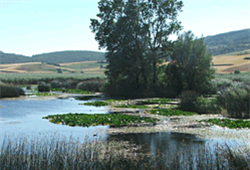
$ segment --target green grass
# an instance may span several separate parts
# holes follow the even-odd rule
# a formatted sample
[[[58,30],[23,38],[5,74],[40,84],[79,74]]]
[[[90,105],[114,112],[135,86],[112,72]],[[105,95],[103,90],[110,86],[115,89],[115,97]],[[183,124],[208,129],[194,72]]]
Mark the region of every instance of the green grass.
[[[229,56],[242,55],[250,54],[250,49],[246,49],[248,50],[237,51],[229,53],[217,55],[218,56]]]
[[[30,95],[43,96],[58,96],[58,94],[47,92],[31,92],[33,93],[29,94]]]
[[[130,123],[140,123],[145,122],[150,123],[154,123],[158,120],[157,119],[145,117],[135,116],[120,114],[87,114],[81,113],[83,114],[74,113],[76,114],[68,113],[70,114],[58,115],[50,115],[42,118],[44,119],[48,119],[53,123],[57,123],[55,124],[62,123],[63,125],[76,126],[81,126],[86,127],[100,125],[110,125],[118,127],[119,126],[126,125]]]
[[[105,101],[96,101],[94,102],[84,103],[84,105],[93,106],[99,107],[104,106],[110,105],[109,104],[109,103]]]
[[[81,90],[82,89],[70,89],[56,88],[52,88],[49,90],[54,91],[64,91],[68,93],[79,94],[93,94],[93,92]]]
[[[227,127],[231,129],[240,128],[250,128],[250,121],[245,121],[241,119],[237,120],[223,119],[209,119],[207,120],[202,120],[199,122],[206,122],[210,123],[214,125],[218,125],[223,127]]]
[[[70,74],[48,73],[8,73],[1,73],[0,76],[0,81],[8,83],[25,84],[36,84],[40,81],[44,81],[48,83],[49,82],[53,80],[65,80],[70,79],[77,80],[81,81],[86,79],[98,77],[102,78],[106,78],[105,77],[104,73],[85,73],[83,74],[81,73]]]
[[[81,63],[77,63],[69,65],[63,66],[63,65],[60,67],[70,68],[80,70],[85,69],[89,69],[97,67],[100,67],[101,63],[102,64],[104,68],[107,64],[103,63],[91,62],[83,62]]]
[[[166,98],[161,98],[159,99],[151,99],[143,101],[144,104],[168,104],[168,103],[176,100],[172,99]]]
[[[114,107],[119,108],[135,108],[142,109],[151,108],[151,107],[143,105],[118,105]]]
[[[126,101],[128,100],[116,99],[109,99],[104,101],[111,103],[118,102]]]
[[[167,116],[183,116],[181,115],[186,116],[191,116],[197,114],[193,112],[189,112],[175,109],[153,109],[155,110],[150,110],[151,115],[152,114],[155,114]]]

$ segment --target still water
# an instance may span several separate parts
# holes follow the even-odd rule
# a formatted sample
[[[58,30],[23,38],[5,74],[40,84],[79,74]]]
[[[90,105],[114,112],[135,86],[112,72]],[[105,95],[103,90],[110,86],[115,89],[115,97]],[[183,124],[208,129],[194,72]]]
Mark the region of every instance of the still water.
[[[106,134],[105,130],[111,127],[107,126],[81,127],[72,127],[64,125],[50,123],[47,119],[42,119],[42,117],[49,115],[56,114],[79,113],[86,113],[90,114],[97,113],[108,113],[110,107],[99,107],[80,105],[79,104],[87,101],[83,101],[75,100],[74,98],[62,99],[35,100],[31,98],[24,98],[26,99],[14,100],[0,100],[0,121],[0,148],[5,137],[17,139],[20,136],[42,139],[48,136],[62,135],[69,139],[72,137],[75,139],[80,139],[80,141],[84,141],[87,135],[90,138],[100,138],[106,141],[110,140],[129,141],[135,144],[144,145],[149,150],[153,151],[156,147],[165,152],[166,152],[175,148],[193,148],[207,144],[211,145],[215,144],[215,140],[200,140],[193,135],[167,132],[163,133],[151,133],[115,135],[110,135]]]
[[[105,137],[105,133],[100,133],[97,132],[108,128],[108,126],[83,127],[72,127],[58,124],[54,124],[50,123],[47,119],[42,119],[42,117],[53,114],[81,113],[86,113],[90,114],[97,113],[108,113],[108,107],[98,107],[79,105],[79,103],[84,103],[83,101],[79,101],[72,98],[67,99],[60,99],[38,100],[27,99],[19,100],[0,100],[0,106],[2,106],[0,109],[0,146],[5,136],[6,135],[16,137],[19,135],[28,136],[34,136],[39,137],[39,136],[43,137],[44,134],[50,135],[53,134],[57,134],[62,135],[67,137],[72,136],[75,138],[83,139],[87,136],[92,136],[97,133],[98,133],[100,137]]]

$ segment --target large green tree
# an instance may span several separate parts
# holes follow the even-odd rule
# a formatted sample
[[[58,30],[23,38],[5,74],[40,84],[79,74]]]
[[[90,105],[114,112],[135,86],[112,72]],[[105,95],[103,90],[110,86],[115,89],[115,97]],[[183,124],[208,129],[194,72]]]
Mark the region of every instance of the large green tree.
[[[157,79],[157,65],[160,61],[160,59],[166,56],[166,52],[170,41],[168,39],[169,35],[179,31],[181,29],[180,22],[178,22],[176,18],[183,5],[182,1],[172,0],[102,0],[98,3],[99,11],[97,15],[98,19],[91,19],[91,23],[90,27],[93,33],[95,33],[95,38],[99,44],[99,48],[103,48],[107,50],[107,54],[106,56],[108,63],[106,75],[108,76],[109,82],[113,88],[113,92],[118,94],[131,92],[142,91],[148,89],[152,86],[155,86]]]
[[[167,78],[172,87],[178,94],[185,90],[195,91],[201,94],[209,91],[211,79],[213,78],[214,70],[211,66],[212,66],[212,54],[207,52],[206,45],[203,38],[196,38],[191,31],[182,34],[178,38],[174,45],[174,50],[171,56],[171,61],[167,68],[168,68],[166,74],[167,74]]]

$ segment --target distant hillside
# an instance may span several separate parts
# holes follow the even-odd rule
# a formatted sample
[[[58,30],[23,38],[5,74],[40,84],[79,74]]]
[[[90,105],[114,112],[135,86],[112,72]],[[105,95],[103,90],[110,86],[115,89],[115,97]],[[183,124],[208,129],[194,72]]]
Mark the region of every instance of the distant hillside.
[[[87,61],[91,61],[104,60],[105,58],[105,56],[103,52],[84,51],[60,51],[58,52],[45,53],[41,54],[35,55],[32,56],[32,60],[36,62],[57,63],[67,63],[72,62]]]
[[[213,55],[217,55],[224,54],[232,52],[246,50],[246,49],[250,49],[250,29],[244,29],[242,30],[234,31],[205,37],[205,39],[204,40],[207,46],[209,52],[212,52]]]
[[[21,63],[28,62],[30,61],[30,57],[22,55],[20,55],[9,53],[5,53],[1,51],[0,52],[0,64],[4,64],[15,63]]]
[[[101,52],[87,51],[63,51],[46,53],[34,55],[31,57],[21,55],[6,53],[0,51],[0,64],[22,63],[29,62],[37,62],[56,63],[67,63],[71,62],[88,61],[92,61],[105,60],[105,53]]]

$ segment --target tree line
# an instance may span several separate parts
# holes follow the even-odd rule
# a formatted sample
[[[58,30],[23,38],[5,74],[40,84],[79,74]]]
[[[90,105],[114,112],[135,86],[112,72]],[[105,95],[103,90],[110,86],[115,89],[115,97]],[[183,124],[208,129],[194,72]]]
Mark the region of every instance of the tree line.
[[[91,19],[91,23],[90,27],[93,33],[95,33],[95,38],[99,44],[99,48],[106,49],[106,57],[108,64],[106,74],[109,82],[105,85],[104,90],[107,94],[127,97],[150,96],[164,96],[173,97],[180,94],[183,90],[194,90],[200,93],[204,93],[208,92],[210,81],[214,72],[211,67],[212,63],[212,56],[207,51],[203,38],[196,38],[191,31],[185,33],[179,36],[175,42],[168,39],[170,35],[178,33],[182,28],[181,23],[177,19],[178,13],[182,12],[183,2],[178,0],[100,0],[98,4],[99,12],[96,19]],[[165,61],[170,58],[169,65],[161,64]]]

